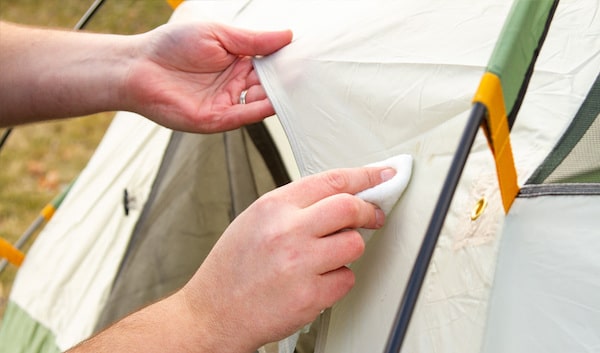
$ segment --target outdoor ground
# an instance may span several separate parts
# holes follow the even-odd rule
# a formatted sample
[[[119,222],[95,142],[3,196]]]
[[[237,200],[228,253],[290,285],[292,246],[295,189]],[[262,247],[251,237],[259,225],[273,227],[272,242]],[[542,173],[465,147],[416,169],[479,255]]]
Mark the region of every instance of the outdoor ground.
[[[0,151],[0,237],[14,243],[35,219],[42,208],[79,174],[86,164],[115,114],[111,112],[57,122],[49,122],[16,127]],[[172,11],[165,0],[106,0],[102,6],[87,25],[86,30],[91,31],[127,34],[143,32],[166,22]],[[72,29],[94,1],[90,0],[0,0],[0,20],[16,22],[26,24]],[[0,276],[0,323],[17,268],[9,264]],[[4,134],[5,129],[0,128],[0,135]]]

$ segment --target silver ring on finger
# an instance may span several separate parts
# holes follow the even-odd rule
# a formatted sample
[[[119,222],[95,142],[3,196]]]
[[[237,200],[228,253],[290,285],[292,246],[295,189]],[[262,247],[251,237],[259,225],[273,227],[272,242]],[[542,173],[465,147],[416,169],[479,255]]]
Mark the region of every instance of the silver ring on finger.
[[[239,104],[246,104],[246,98],[248,91],[249,90],[243,90],[240,95],[239,100]]]

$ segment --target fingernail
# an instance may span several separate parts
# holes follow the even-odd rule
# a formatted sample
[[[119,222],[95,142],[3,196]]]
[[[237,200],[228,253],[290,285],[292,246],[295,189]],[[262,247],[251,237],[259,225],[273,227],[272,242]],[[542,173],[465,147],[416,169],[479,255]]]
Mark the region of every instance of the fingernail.
[[[381,209],[377,209],[375,210],[376,216],[376,227],[379,228],[383,226],[385,222],[385,214]]]
[[[396,170],[392,168],[387,168],[380,172],[382,182],[383,182],[387,181],[393,178],[396,174]]]

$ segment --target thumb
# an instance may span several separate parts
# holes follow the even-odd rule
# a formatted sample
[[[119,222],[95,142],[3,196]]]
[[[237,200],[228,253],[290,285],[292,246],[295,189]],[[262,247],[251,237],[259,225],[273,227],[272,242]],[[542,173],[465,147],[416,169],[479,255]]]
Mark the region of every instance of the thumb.
[[[219,39],[227,51],[233,54],[247,56],[268,55],[280,49],[291,42],[293,35],[291,30],[271,31],[253,31],[229,27],[225,27]]]

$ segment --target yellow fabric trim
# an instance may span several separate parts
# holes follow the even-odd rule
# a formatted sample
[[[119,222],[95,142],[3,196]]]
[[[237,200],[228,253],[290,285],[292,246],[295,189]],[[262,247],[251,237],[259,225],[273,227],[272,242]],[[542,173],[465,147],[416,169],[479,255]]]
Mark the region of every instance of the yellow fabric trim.
[[[6,240],[0,237],[0,258],[5,258],[9,262],[17,266],[21,265],[24,259],[25,255]]]
[[[492,73],[486,72],[483,76],[478,89],[473,100],[482,104],[487,108],[488,113],[482,126],[495,159],[497,173],[502,200],[505,212],[508,212],[515,198],[519,191],[519,187],[517,183],[517,176],[511,147],[508,123],[504,104],[504,100],[500,78]]]
[[[166,0],[169,5],[174,9],[181,4],[184,0]]]
[[[41,216],[47,221],[51,219],[54,214],[56,210],[54,206],[51,204],[49,204],[45,206],[40,213]]]

